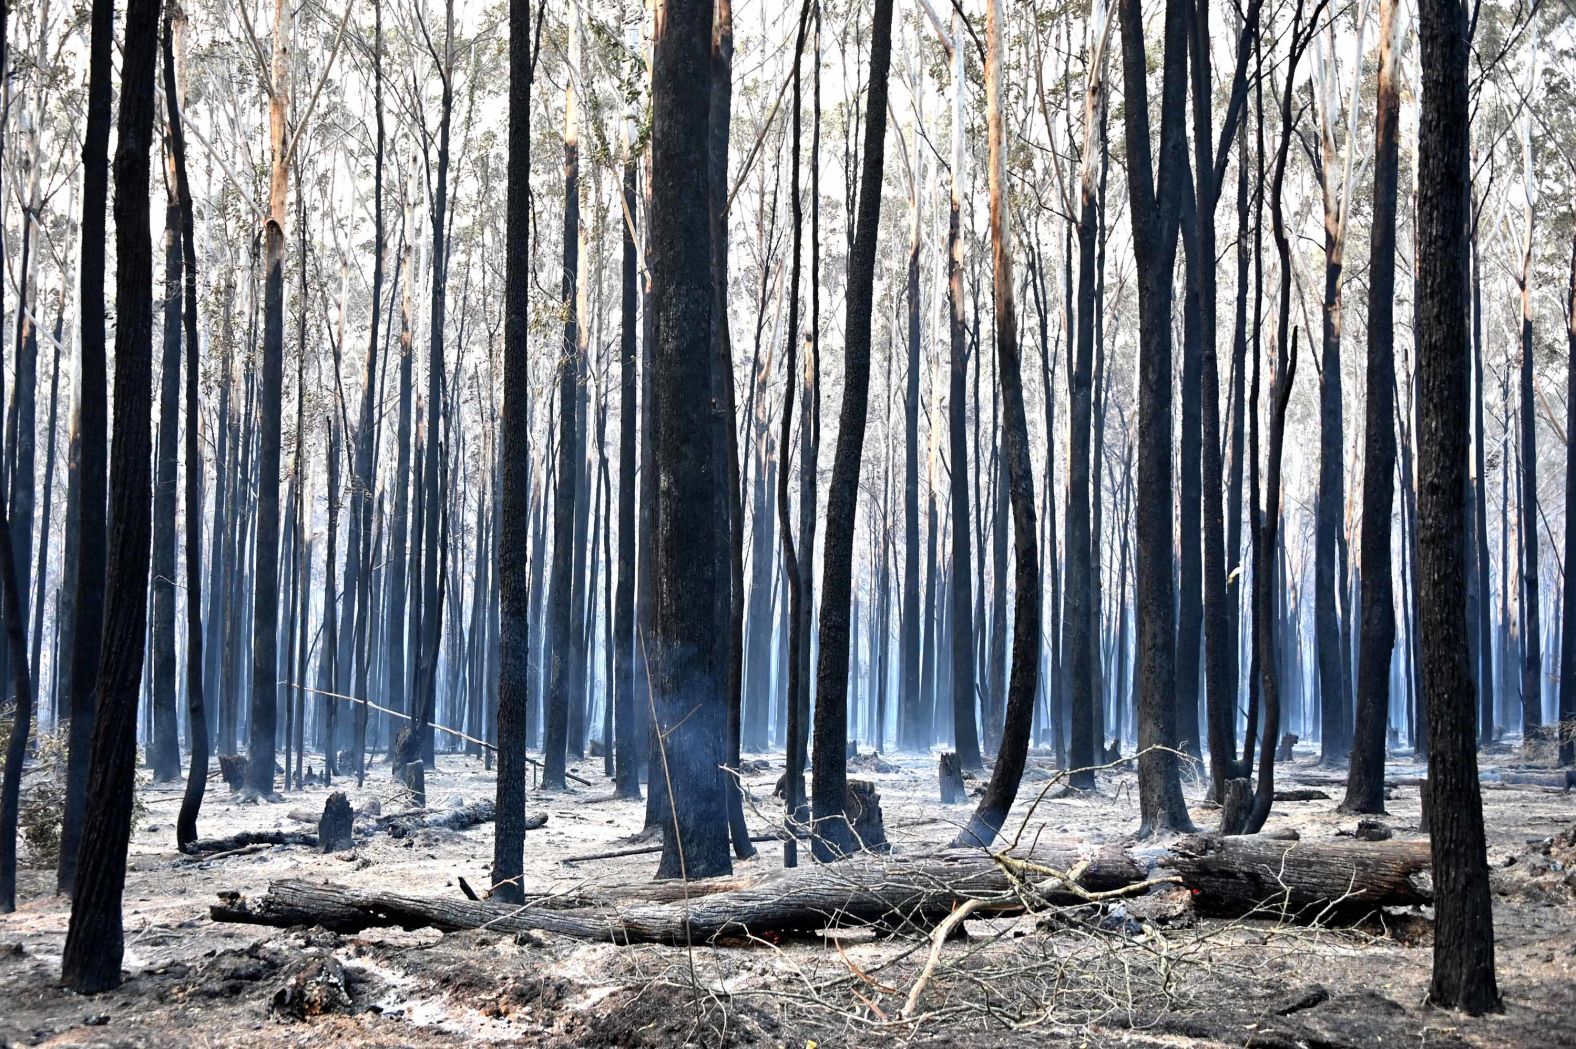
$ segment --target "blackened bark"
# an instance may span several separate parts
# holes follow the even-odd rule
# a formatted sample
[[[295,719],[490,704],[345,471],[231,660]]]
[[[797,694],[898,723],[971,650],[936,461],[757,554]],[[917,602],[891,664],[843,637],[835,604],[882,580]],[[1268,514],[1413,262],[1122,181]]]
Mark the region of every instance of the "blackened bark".
[[[809,692],[803,652],[809,643],[806,583],[810,573],[801,566],[791,521],[789,489],[794,398],[798,383],[799,301],[802,270],[801,128],[802,118],[801,61],[809,29],[812,0],[805,0],[799,17],[792,78],[793,96],[790,191],[792,224],[783,415],[781,425],[782,461],[779,465],[775,498],[788,591],[788,634],[786,654],[786,768],[784,776],[784,808],[789,820],[799,820],[804,800],[805,704],[801,707],[800,696]],[[797,835],[789,834],[784,843],[784,867],[797,866]],[[809,423],[810,390],[807,384],[805,422]],[[807,566],[813,553],[809,544],[805,546],[803,559]],[[801,471],[808,471],[808,458],[801,466]],[[813,500],[813,478],[808,486]]]
[[[652,773],[671,782],[672,834],[665,833],[658,877],[707,877],[730,872],[726,799],[729,786],[722,768],[728,752],[727,639],[717,629],[717,610],[729,584],[716,552],[727,544],[726,522],[716,520],[715,495],[726,474],[726,464],[718,461],[714,427],[707,414],[694,412],[695,390],[714,390],[711,346],[713,297],[708,151],[713,13],[711,0],[669,0],[654,42],[652,155],[651,264],[656,332],[653,400],[657,490],[654,525],[653,626],[650,649],[652,686],[658,704],[654,730],[662,765]]]
[[[1468,334],[1464,302],[1466,243],[1468,101],[1466,13],[1456,0],[1427,0],[1419,9],[1422,79],[1418,182],[1419,296],[1418,392],[1420,605],[1424,679],[1430,740],[1431,837],[1436,891],[1434,965],[1429,995],[1434,1004],[1475,1014],[1499,1009],[1495,978],[1491,903],[1476,756],[1472,671],[1467,658],[1463,517],[1468,435]]]
[[[1202,417],[1203,357],[1214,348],[1204,346],[1202,299],[1203,270],[1213,270],[1213,253],[1204,256],[1200,239],[1197,194],[1184,191],[1183,231],[1186,281],[1183,297],[1183,331],[1180,385],[1180,433],[1178,469],[1177,638],[1172,745],[1194,758],[1201,757],[1198,705],[1204,611],[1202,541],[1204,504],[1202,465],[1204,437]],[[1207,443],[1215,443],[1211,434]]]
[[[106,490],[108,429],[105,315],[100,309],[82,309],[79,357],[77,501],[76,555],[71,561],[77,574],[73,606],[66,798],[56,887],[64,893],[73,891],[85,803],[103,629],[106,550]],[[108,144],[111,120],[114,32],[114,0],[92,0],[89,19],[89,69],[83,153],[83,213],[80,235],[79,302],[103,303],[107,209],[109,200]]]
[[[894,0],[875,0],[856,231],[850,256],[845,329],[845,362],[843,402],[826,516],[814,735],[812,808],[816,824],[813,850],[820,861],[831,860],[853,849],[852,831],[845,814],[850,623],[854,535],[864,434],[867,422],[874,273],[880,212]]]
[[[955,844],[988,846],[1000,830],[1017,794],[1029,746],[1039,673],[1042,611],[1032,471],[1022,380],[1012,268],[1012,237],[1008,214],[1006,117],[1002,98],[1004,49],[1001,0],[991,0],[987,7],[987,113],[990,161],[989,189],[998,369],[1003,397],[1003,452],[1006,458],[1014,540],[1014,611],[1011,673],[1000,749],[985,793],[969,823]],[[998,577],[997,587],[1004,592],[1006,579]]]
[[[903,509],[904,554],[900,641],[900,684],[898,745],[900,750],[922,752],[929,747],[929,720],[921,687],[920,644],[920,613],[919,432],[921,352],[920,239],[919,176],[914,172],[914,210],[905,284],[907,323],[906,380],[904,394],[904,423],[905,427]]]
[[[155,470],[151,594],[152,678],[151,703],[154,727],[148,755],[155,783],[171,782],[180,775],[177,708],[176,704],[175,591],[178,425],[183,290],[180,215],[167,118],[165,149],[167,161],[164,248],[165,259],[162,343]]]
[[[94,726],[81,852],[62,964],[63,983],[79,993],[97,993],[119,985],[123,946],[121,903],[132,814],[136,752],[136,711],[143,667],[151,527],[152,245],[149,236],[150,149],[152,144],[156,60],[159,36],[159,0],[132,0],[127,8],[115,165],[116,274],[115,427],[110,483],[112,503],[110,570],[103,592],[105,626],[97,687],[99,705]],[[8,601],[16,601],[13,577],[6,588]]]
[[[1077,789],[1094,788],[1093,766],[1099,764],[1093,666],[1094,629],[1091,586],[1091,499],[1092,358],[1094,345],[1096,264],[1096,192],[1093,167],[1094,143],[1104,112],[1104,85],[1096,74],[1091,74],[1085,105],[1085,138],[1077,228],[1078,262],[1076,341],[1068,359],[1069,404],[1068,471],[1065,554],[1066,570],[1063,643],[1068,663],[1068,687],[1071,704],[1068,763],[1073,770],[1069,783]]]
[[[183,104],[178,84],[176,36],[184,37],[185,19],[181,12],[165,12],[163,74],[180,229],[184,284],[183,334],[186,351],[184,452],[185,456],[185,540],[188,728],[190,755],[187,781],[176,825],[177,848],[183,849],[197,838],[197,819],[206,789],[210,747],[204,684],[204,630],[202,614],[202,548],[203,459],[200,448],[200,419],[196,259],[193,206],[187,171],[182,120]],[[179,49],[184,64],[184,44]]]
[[[1519,533],[1521,554],[1520,579],[1522,626],[1521,698],[1523,738],[1529,738],[1542,724],[1542,670],[1540,596],[1542,581],[1539,565],[1540,558],[1536,424],[1534,404],[1534,336],[1531,297],[1533,238],[1533,208],[1529,198],[1524,233],[1524,256],[1518,279],[1521,301],[1519,381],[1519,452],[1520,466]]]
[[[393,761],[396,774],[405,766],[431,755],[431,726],[435,718],[437,695],[437,667],[440,651],[444,607],[447,522],[445,503],[447,399],[444,351],[447,298],[447,219],[453,84],[453,0],[445,5],[445,32],[441,55],[434,49],[441,85],[436,171],[431,212],[431,260],[428,388],[427,395],[428,426],[423,479],[425,513],[421,613],[422,631],[416,656],[416,669],[411,720]],[[424,790],[416,788],[417,804],[425,802]]]
[[[567,83],[564,146],[564,223],[561,298],[566,314],[558,364],[559,438],[553,524],[553,560],[548,597],[549,679],[545,716],[543,789],[564,790],[569,734],[576,647],[573,640],[579,628],[572,624],[572,598],[579,560],[575,553],[577,529],[576,505],[581,496],[578,487],[582,456],[578,444],[580,344],[577,287],[579,259],[579,192],[578,101],[572,77]],[[572,49],[578,56],[579,20],[571,27]]]
[[[633,223],[637,210],[634,142],[625,141],[629,153],[625,158],[622,189],[626,214],[622,250],[621,301],[619,461],[617,576],[614,617],[614,678],[615,779],[618,796],[638,800],[640,793],[634,678],[635,650],[634,618],[636,523],[637,345],[637,263]]]
[[[272,161],[269,216],[264,229],[264,321],[259,408],[258,468],[253,590],[251,715],[247,772],[247,790],[266,799],[274,793],[278,619],[282,598],[279,585],[279,472],[281,451],[285,231],[284,222],[288,184],[286,113],[288,101],[287,5],[284,0],[276,0],[270,117]]]
[[[719,569],[728,582],[718,607],[719,625],[726,639],[727,767],[736,770],[740,761],[744,644],[744,524],[731,339],[728,317],[728,232],[727,213],[729,133],[731,123],[733,32],[730,0],[715,0],[711,55],[711,85],[708,133],[709,209],[713,274],[711,327],[717,456],[722,469],[722,483],[717,490],[719,514],[727,529],[727,543],[717,551],[722,562]],[[745,860],[756,854],[744,819],[741,794],[730,774],[727,799],[730,834],[736,856]]]
[[[16,854],[21,780],[35,708],[33,685],[29,670],[25,625],[26,621],[15,563],[11,530],[5,507],[0,504],[0,599],[3,605],[14,707],[3,775],[0,779],[0,913],[14,912],[16,902]],[[135,758],[135,745],[129,742],[132,763]],[[148,286],[151,303],[151,256]],[[131,784],[127,782],[128,808]],[[128,782],[132,770],[128,765]]]
[[[1576,763],[1576,579],[1567,571],[1564,580],[1558,718],[1560,728],[1559,763],[1566,766]],[[1576,433],[1576,233],[1573,233],[1567,312],[1568,369],[1566,435]],[[1576,516],[1567,511],[1564,540],[1564,563],[1570,566],[1572,554],[1576,552]],[[1576,491],[1576,458],[1567,444],[1566,455],[1565,492]]]
[[[968,349],[965,334],[961,210],[963,146],[962,93],[964,89],[961,15],[953,13],[953,143],[947,244],[949,316],[949,436],[951,556],[950,577],[951,685],[954,743],[963,770],[978,770],[982,765],[975,714],[975,659],[972,568],[969,516],[969,463],[966,438]]]
[[[1396,458],[1394,386],[1394,300],[1397,208],[1399,93],[1396,81],[1394,33],[1397,0],[1383,0],[1380,6],[1380,46],[1375,133],[1374,216],[1372,221],[1368,333],[1361,553],[1361,634],[1358,657],[1356,720],[1352,740],[1347,793],[1341,808],[1350,812],[1383,813],[1383,782],[1391,659],[1396,636],[1390,551]]]
[[[382,93],[382,2],[374,0],[374,32],[372,57],[374,109],[373,192],[372,208],[374,232],[368,346],[361,403],[355,433],[355,455],[352,467],[351,521],[345,567],[345,591],[354,602],[353,646],[356,662],[355,695],[366,697],[370,659],[371,620],[374,616],[370,584],[375,567],[371,556],[373,485],[372,479],[378,373],[379,335],[382,316],[382,289],[384,277],[385,227],[383,204],[383,178],[385,135]],[[358,785],[364,782],[368,707],[358,702],[353,712],[353,747]],[[325,769],[335,775],[346,771],[339,768],[336,753],[326,753]]]
[[[501,508],[497,546],[499,589],[499,666],[497,728],[496,824],[491,875],[495,897],[508,904],[523,902],[522,876],[526,813],[528,709],[532,673],[530,668],[531,580],[528,536],[530,501],[529,390],[530,190],[531,100],[534,69],[530,0],[510,0],[508,163],[507,187],[503,411],[501,421]],[[535,33],[541,33],[540,8],[546,0],[540,0]]]
[[[1297,333],[1290,329],[1291,281],[1280,282],[1276,336],[1277,357],[1272,383],[1262,520],[1258,523],[1254,583],[1255,648],[1262,693],[1262,737],[1259,749],[1259,770],[1252,807],[1245,829],[1250,835],[1261,830],[1270,812],[1274,791],[1274,762],[1280,736],[1280,681],[1276,649],[1278,632],[1272,629],[1281,495],[1282,458],[1286,413],[1297,364]],[[1291,33],[1287,71],[1280,103],[1282,135],[1275,162],[1270,191],[1272,230],[1283,274],[1291,272],[1289,239],[1284,219],[1283,187],[1293,129],[1293,89],[1296,67],[1316,28],[1324,0],[1315,0],[1314,12],[1304,24],[1305,0],[1297,0]]]
[[[1140,323],[1136,548],[1141,834],[1191,829],[1174,754],[1164,749],[1175,667],[1175,619],[1173,602],[1171,457],[1172,409],[1170,329],[1172,286],[1181,198],[1187,173],[1185,126],[1187,7],[1185,0],[1166,0],[1159,164],[1158,172],[1151,158],[1146,59],[1141,6],[1138,0],[1120,0],[1129,191],[1137,256]]]
[[[22,602],[11,527],[4,501],[0,499],[0,599],[3,603],[8,659],[14,705],[3,773],[0,777],[0,913],[13,913],[16,903],[16,854],[21,781],[35,709],[33,683],[29,673],[26,630],[26,612]],[[0,6],[0,64],[6,55],[3,26],[9,12]],[[145,308],[151,317],[151,260],[148,256],[148,299]],[[144,182],[144,231],[146,227],[146,186]],[[144,176],[146,180],[146,156],[144,152]],[[131,747],[134,762],[134,743]]]

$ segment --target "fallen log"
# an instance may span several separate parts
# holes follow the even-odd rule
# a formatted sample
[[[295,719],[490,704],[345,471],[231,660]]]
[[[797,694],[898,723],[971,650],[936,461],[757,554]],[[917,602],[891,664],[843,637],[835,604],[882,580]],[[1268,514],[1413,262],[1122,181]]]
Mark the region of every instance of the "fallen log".
[[[485,823],[493,822],[496,817],[495,803],[489,799],[483,799],[471,803],[441,810],[419,810],[380,817],[375,825],[395,838],[407,837],[421,830],[462,830]],[[525,830],[540,829],[548,820],[545,812],[527,813]]]
[[[317,847],[319,842],[317,834],[289,831],[247,831],[220,838],[200,839],[190,843],[182,851],[189,855],[200,855],[212,853],[230,852],[253,845],[281,845]]]
[[[274,881],[265,895],[250,899],[228,892],[209,910],[213,920],[287,927],[319,925],[346,934],[381,925],[454,931],[485,926],[500,932],[546,931],[586,940],[680,944],[771,933],[814,933],[830,927],[872,925],[929,927],[970,900],[987,901],[974,912],[984,918],[1052,904],[1087,902],[1093,894],[1122,892],[1176,880],[1192,892],[1200,912],[1306,921],[1353,920],[1380,906],[1423,903],[1430,899],[1428,842],[1291,842],[1258,836],[1221,837],[1205,835],[1182,838],[1166,846],[1093,846],[1083,843],[1042,844],[1002,854],[958,848],[898,858],[861,854],[838,863],[781,870],[746,886],[712,893],[696,882],[687,900],[564,910],[415,896],[297,880]]]
[[[1497,783],[1507,787],[1524,787],[1547,788],[1563,791],[1576,787],[1576,770],[1557,769],[1552,770],[1504,771],[1496,775],[1486,773],[1480,780],[1486,785]]]
[[[393,838],[404,838],[423,830],[461,830],[493,821],[496,813],[494,801],[483,800],[442,810],[415,810],[377,817],[370,824],[370,833],[385,832]],[[320,848],[320,835],[307,832],[285,831],[248,831],[221,838],[201,839],[190,844],[183,851],[190,856],[231,852],[252,845],[282,845]],[[540,829],[548,820],[547,813],[528,813],[525,830]],[[355,835],[369,834],[368,824],[358,820],[354,826]],[[334,847],[335,851],[352,846],[339,841]],[[325,814],[332,803],[332,796],[325,806]]]
[[[1273,800],[1277,802],[1300,802],[1320,800],[1329,800],[1330,795],[1324,791],[1312,788],[1293,788],[1274,791]]]
[[[563,865],[573,866],[581,863],[646,855],[655,855],[662,851],[663,845],[656,844],[579,854],[566,857],[559,861]],[[776,833],[751,835],[749,841],[754,844],[777,842],[783,840],[783,835]]]

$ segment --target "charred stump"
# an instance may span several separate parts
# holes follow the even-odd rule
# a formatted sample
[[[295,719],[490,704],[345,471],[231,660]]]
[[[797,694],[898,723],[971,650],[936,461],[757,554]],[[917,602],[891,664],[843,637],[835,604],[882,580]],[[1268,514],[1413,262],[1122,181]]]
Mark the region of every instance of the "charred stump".
[[[318,827],[319,850],[324,854],[349,850],[354,847],[354,836],[353,832],[354,814],[345,792],[336,791],[329,796],[325,803]]]
[[[941,753],[939,760],[940,797],[943,804],[956,804],[967,800],[967,790],[964,783],[961,764],[956,752]]]

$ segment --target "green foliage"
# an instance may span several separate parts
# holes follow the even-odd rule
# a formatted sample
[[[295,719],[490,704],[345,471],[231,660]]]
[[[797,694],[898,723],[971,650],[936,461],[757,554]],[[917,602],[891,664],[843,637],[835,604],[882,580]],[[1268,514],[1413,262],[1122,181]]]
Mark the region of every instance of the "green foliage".
[[[20,798],[18,831],[34,865],[43,868],[55,867],[59,858],[62,819],[65,805],[68,726],[63,725],[50,732],[37,735],[34,762],[27,769]],[[146,815],[146,808],[140,796],[133,794],[132,833],[136,832]],[[9,739],[9,722],[3,728]]]

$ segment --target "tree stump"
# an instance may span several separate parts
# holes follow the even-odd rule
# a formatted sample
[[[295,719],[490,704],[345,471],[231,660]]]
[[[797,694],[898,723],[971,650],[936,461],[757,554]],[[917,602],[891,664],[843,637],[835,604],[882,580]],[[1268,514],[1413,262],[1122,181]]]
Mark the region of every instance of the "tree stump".
[[[1389,840],[1392,836],[1392,832],[1389,826],[1379,820],[1370,818],[1364,818],[1359,820],[1358,824],[1353,836],[1359,840],[1373,842]]]
[[[1220,829],[1223,835],[1239,835],[1245,826],[1253,804],[1253,794],[1250,781],[1245,778],[1233,778],[1226,781]]]
[[[966,800],[967,795],[959,759],[955,752],[945,752],[940,755],[939,762],[940,799],[943,804],[957,804]]]
[[[292,1020],[303,1020],[332,1013],[347,1013],[353,1011],[353,1004],[342,965],[331,954],[321,953],[310,957],[274,995],[271,1005],[271,1013],[278,1018]]]
[[[1299,736],[1292,733],[1285,733],[1281,737],[1275,757],[1277,763],[1287,762],[1292,760],[1295,745],[1299,742]]]
[[[247,764],[247,756],[238,754],[219,755],[218,760],[221,776],[232,791],[238,791],[244,788]]]
[[[865,850],[875,852],[886,852],[891,850],[884,828],[884,820],[880,804],[880,797],[873,782],[866,780],[848,780],[847,785],[847,804],[849,821],[852,825],[856,843]]]
[[[345,792],[336,791],[329,796],[325,803],[318,827],[319,850],[325,854],[349,850],[354,847],[353,825],[354,815]]]

